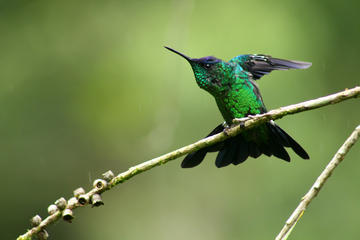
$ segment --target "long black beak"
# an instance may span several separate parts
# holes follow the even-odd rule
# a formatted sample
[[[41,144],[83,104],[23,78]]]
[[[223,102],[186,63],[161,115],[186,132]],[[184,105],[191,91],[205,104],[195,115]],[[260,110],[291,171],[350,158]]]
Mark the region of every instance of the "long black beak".
[[[164,45],[165,48],[181,56],[187,60],[189,61],[193,60],[191,58],[173,49],[169,47],[165,46]]]

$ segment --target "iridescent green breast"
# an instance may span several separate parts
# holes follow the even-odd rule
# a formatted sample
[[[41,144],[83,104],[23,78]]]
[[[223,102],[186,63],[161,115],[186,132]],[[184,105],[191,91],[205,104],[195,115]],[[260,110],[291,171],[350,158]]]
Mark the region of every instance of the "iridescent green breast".
[[[225,120],[229,124],[231,124],[234,118],[240,118],[244,117],[248,115],[253,115],[261,113],[266,111],[259,92],[256,85],[249,79],[249,75],[240,67],[235,67],[231,76],[230,84],[228,86],[228,90],[221,96],[215,96],[216,101],[219,108]]]

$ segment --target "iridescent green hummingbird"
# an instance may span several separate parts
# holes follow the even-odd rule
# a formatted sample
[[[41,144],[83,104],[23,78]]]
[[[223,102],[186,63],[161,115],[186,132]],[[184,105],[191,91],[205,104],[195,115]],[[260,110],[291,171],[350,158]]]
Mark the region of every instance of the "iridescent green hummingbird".
[[[312,63],[306,62],[278,59],[267,55],[255,54],[240,55],[227,62],[212,56],[200,58],[191,58],[169,47],[164,47],[169,50],[185,58],[190,64],[193,70],[197,84],[203,89],[210,93],[214,98],[225,122],[217,126],[208,136],[210,136],[221,132],[231,125],[234,118],[242,118],[251,115],[266,113],[267,111],[258,87],[255,81],[274,70],[303,69],[309,68]],[[215,163],[218,168],[232,164],[236,165],[242,163],[250,156],[256,158],[263,154],[269,156],[273,155],[288,162],[290,161],[290,157],[284,147],[290,147],[299,156],[304,159],[309,159],[309,156],[303,148],[291,137],[273,121],[269,122],[243,132],[234,137],[229,138],[223,142],[204,148],[189,154],[185,157],[181,165],[184,168],[190,168],[200,164],[208,152],[214,152],[219,151]]]

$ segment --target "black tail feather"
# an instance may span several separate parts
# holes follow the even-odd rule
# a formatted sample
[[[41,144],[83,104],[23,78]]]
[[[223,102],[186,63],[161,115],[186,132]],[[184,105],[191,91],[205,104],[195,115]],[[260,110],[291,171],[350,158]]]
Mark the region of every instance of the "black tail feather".
[[[248,143],[243,139],[244,138],[240,135],[237,136],[239,142],[237,152],[236,157],[233,162],[234,165],[237,165],[243,162],[248,158],[249,154],[249,150]]]
[[[269,157],[273,155],[272,152],[271,148],[269,144],[264,144],[264,143],[260,145],[259,148],[262,153]]]
[[[182,168],[191,168],[196,166],[200,164],[203,160],[207,153],[210,152],[219,151],[223,145],[223,143],[219,143],[214,145],[213,145],[199,150],[191,153],[186,156],[182,162],[181,165]],[[223,131],[225,129],[224,128],[223,124],[220,124],[214,129],[205,137],[208,137],[214,135]]]
[[[234,158],[236,157],[237,149],[238,145],[236,139],[228,139],[227,141],[226,139],[224,146],[228,146],[223,148],[222,148],[217,156],[215,163],[215,165],[219,168],[227,166],[232,163]]]
[[[185,157],[181,164],[181,167],[184,168],[190,168],[194,167],[198,165],[202,162],[208,151],[206,149],[202,149],[197,151],[196,151],[189,154]]]
[[[289,147],[291,147],[295,153],[299,156],[304,159],[308,159],[310,158],[306,151],[290,136],[282,129],[279,126],[275,125],[278,132],[282,134],[280,134],[283,138],[285,136],[289,144],[288,148]]]
[[[275,143],[271,145],[272,147],[273,155],[288,162],[290,162],[290,157],[286,150],[285,151],[284,147],[280,145],[281,144],[275,142]]]
[[[249,148],[249,155],[254,158],[258,158],[262,153],[255,142],[251,142],[248,144]]]
[[[284,146],[287,147],[291,147],[295,153],[299,156],[304,159],[309,159],[309,156],[305,150],[290,136],[274,122],[273,121],[269,123],[268,124],[268,125],[271,130],[277,138],[280,143]]]

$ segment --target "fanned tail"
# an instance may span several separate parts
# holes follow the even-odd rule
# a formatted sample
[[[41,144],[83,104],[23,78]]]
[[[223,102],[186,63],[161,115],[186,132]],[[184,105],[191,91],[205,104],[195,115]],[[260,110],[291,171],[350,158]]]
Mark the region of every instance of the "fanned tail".
[[[266,125],[267,138],[265,142],[260,139],[250,140],[242,134],[236,136],[228,139],[223,142],[204,148],[189,154],[186,156],[181,165],[182,168],[189,168],[194,167],[200,164],[208,152],[219,151],[215,163],[218,168],[227,166],[232,163],[232,164],[237,165],[245,161],[249,157],[257,158],[262,154],[269,156],[275,155],[274,156],[289,162],[290,161],[290,157],[285,148],[286,147],[292,148],[297,155],[304,159],[309,159],[309,156],[303,148],[290,136],[282,129],[272,121],[270,121],[264,125]],[[223,125],[219,125],[207,136],[210,136],[222,132],[224,128]],[[257,131],[257,128],[248,131]]]

